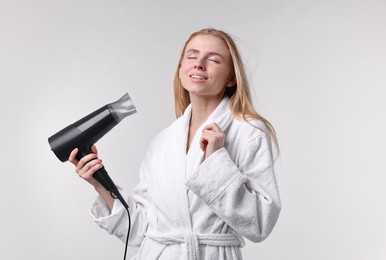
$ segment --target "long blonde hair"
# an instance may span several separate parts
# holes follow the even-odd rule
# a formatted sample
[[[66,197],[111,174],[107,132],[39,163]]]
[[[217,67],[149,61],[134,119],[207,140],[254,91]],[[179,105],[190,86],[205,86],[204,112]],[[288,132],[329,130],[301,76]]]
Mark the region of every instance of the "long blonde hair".
[[[279,153],[279,147],[276,133],[270,122],[257,113],[252,104],[249,83],[246,74],[244,65],[241,59],[241,56],[234,41],[231,36],[223,31],[211,28],[208,28],[192,33],[185,43],[184,47],[183,47],[179,61],[175,74],[173,83],[174,89],[175,112],[177,118],[181,116],[190,103],[190,98],[189,93],[182,85],[179,75],[179,70],[185,51],[187,45],[196,35],[212,35],[224,41],[228,48],[231,58],[232,71],[235,82],[234,86],[226,88],[225,94],[230,98],[229,104],[231,112],[236,118],[241,119],[249,123],[249,119],[256,119],[262,121],[267,127],[271,139],[275,145],[277,156]]]

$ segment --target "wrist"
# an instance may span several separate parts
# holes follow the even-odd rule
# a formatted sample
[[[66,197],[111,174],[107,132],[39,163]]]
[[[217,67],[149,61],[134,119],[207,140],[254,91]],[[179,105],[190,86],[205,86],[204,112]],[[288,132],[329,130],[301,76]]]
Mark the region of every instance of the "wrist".
[[[97,181],[95,179],[93,183],[91,183],[93,186],[95,190],[99,192],[105,190],[103,191],[107,190]]]

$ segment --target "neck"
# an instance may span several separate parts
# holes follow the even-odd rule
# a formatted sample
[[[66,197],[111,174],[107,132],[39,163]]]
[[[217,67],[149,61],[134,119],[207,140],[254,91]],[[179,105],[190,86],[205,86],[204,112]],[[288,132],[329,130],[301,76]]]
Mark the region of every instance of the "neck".
[[[200,97],[200,98],[195,97],[191,95],[190,100],[191,98],[191,105],[192,109],[191,118],[190,124],[194,126],[199,126],[205,122],[210,115],[216,108],[218,106],[222,99],[222,97],[216,97],[214,98],[212,97],[208,99]]]
[[[210,115],[216,108],[222,100],[222,96],[208,98],[198,97],[190,94],[191,108],[191,116],[189,124],[188,139],[186,151],[188,151],[194,136],[199,127],[207,120]]]

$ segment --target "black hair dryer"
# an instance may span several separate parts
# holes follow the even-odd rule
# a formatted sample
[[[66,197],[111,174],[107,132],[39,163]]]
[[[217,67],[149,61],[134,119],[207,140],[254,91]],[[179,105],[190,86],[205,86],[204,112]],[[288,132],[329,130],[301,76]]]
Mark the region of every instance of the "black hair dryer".
[[[91,152],[91,146],[97,142],[102,137],[114,127],[124,118],[132,114],[136,113],[136,109],[131,100],[129,95],[126,93],[125,95],[115,102],[108,104],[104,106],[65,128],[48,138],[51,149],[53,151],[60,161],[64,162],[68,160],[70,154],[76,147],[78,150],[77,159],[80,159]],[[94,173],[94,178],[102,184],[104,188],[110,192],[111,196],[118,200],[128,209],[128,205],[121,195],[118,189],[108,174],[104,167]]]

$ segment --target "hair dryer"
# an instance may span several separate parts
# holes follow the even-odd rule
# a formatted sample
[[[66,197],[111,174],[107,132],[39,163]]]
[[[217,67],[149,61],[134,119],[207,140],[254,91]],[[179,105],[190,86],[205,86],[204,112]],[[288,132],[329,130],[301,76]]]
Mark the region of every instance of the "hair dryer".
[[[48,138],[51,149],[59,159],[60,161],[64,162],[68,160],[70,154],[75,148],[79,149],[76,158],[79,160],[91,152],[91,146],[97,142],[102,137],[114,127],[124,118],[136,112],[136,109],[131,100],[129,95],[126,93],[125,95],[115,102],[108,104],[104,106],[65,128]],[[102,184],[105,189],[109,191],[112,197],[118,198],[123,205],[128,209],[128,205],[121,195],[118,189],[108,174],[104,167],[94,173],[94,178]]]

